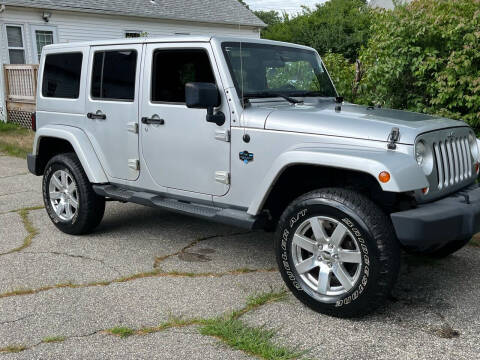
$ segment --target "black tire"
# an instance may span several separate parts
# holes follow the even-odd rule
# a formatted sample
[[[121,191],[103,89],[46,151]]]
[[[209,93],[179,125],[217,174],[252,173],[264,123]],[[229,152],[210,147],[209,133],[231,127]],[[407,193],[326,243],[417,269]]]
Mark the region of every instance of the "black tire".
[[[299,300],[315,311],[337,317],[355,317],[367,314],[384,304],[396,281],[400,265],[400,248],[389,217],[385,215],[381,209],[365,196],[350,190],[333,188],[327,188],[311,192],[300,197],[291,203],[281,217],[275,239],[275,249],[277,261],[281,274],[287,286]],[[296,230],[307,220],[317,216],[324,216],[335,220],[347,228],[360,246],[358,250],[361,254],[361,264],[357,265],[360,269],[359,277],[350,290],[340,295],[322,295],[313,291],[297,272],[292,257],[292,240]]]
[[[99,196],[93,191],[92,186],[88,179],[78,158],[75,153],[66,153],[54,156],[47,164],[43,178],[43,196],[45,207],[50,218],[56,227],[65,233],[73,235],[78,235],[90,233],[99,225],[103,217],[105,209],[105,198]],[[78,209],[71,220],[67,221],[61,219],[56,213],[50,201],[49,186],[51,177],[57,170],[62,170],[69,174],[75,181],[77,186],[78,202]]]

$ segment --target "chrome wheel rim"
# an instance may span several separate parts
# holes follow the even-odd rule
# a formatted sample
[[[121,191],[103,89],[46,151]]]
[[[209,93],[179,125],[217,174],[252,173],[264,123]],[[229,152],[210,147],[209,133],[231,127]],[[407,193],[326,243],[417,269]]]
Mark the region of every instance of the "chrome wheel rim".
[[[49,186],[49,194],[51,206],[59,218],[64,221],[70,221],[78,211],[79,201],[79,197],[76,183],[74,179],[70,174],[63,170],[57,170],[50,179]]]
[[[304,221],[297,229],[293,237],[291,246],[293,263],[296,271],[305,284],[316,294],[322,296],[337,296],[346,293],[355,287],[360,277],[363,259],[358,241],[344,224],[334,219],[322,216],[317,216]]]

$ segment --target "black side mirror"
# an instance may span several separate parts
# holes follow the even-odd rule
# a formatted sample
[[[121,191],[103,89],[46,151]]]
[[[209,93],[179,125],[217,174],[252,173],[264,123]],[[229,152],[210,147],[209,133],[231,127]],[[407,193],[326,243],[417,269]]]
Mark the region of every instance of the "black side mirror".
[[[220,106],[221,102],[220,94],[217,87],[214,83],[199,83],[201,82],[194,83],[193,82],[185,84],[185,92],[186,104],[188,108],[194,108],[207,109],[206,121],[215,123],[220,126],[225,123],[225,115],[221,112],[214,113],[214,108]]]

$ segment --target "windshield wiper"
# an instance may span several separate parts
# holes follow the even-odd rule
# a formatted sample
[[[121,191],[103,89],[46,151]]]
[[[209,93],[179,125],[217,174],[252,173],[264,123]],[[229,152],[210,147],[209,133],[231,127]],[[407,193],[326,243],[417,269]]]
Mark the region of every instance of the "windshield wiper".
[[[261,92],[259,93],[248,93],[243,96],[244,101],[253,98],[265,98],[276,97],[280,97],[284,99],[293,104],[296,104],[303,103],[303,101],[295,99],[291,97],[284,94],[273,92]]]

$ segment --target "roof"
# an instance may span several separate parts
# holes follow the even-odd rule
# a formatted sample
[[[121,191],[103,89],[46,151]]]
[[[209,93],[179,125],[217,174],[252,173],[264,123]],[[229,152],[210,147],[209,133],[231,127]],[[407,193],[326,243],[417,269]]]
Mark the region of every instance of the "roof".
[[[172,36],[141,38],[130,38],[106,40],[101,40],[82,42],[60,43],[44,46],[45,50],[54,50],[77,48],[84,46],[103,46],[128,44],[171,43],[181,43],[204,42],[220,43],[225,42],[237,42],[241,41],[245,43],[255,43],[271,45],[280,45],[294,47],[301,49],[315,50],[307,46],[270,40],[254,38],[242,38],[230,36],[231,37],[221,36],[208,36],[186,35],[172,35]]]
[[[132,16],[148,18],[189,21],[262,27],[267,26],[248,9],[237,0],[132,0],[128,1],[122,0],[13,0],[0,0],[0,4],[21,7],[37,8],[49,10],[61,10],[114,15]]]

